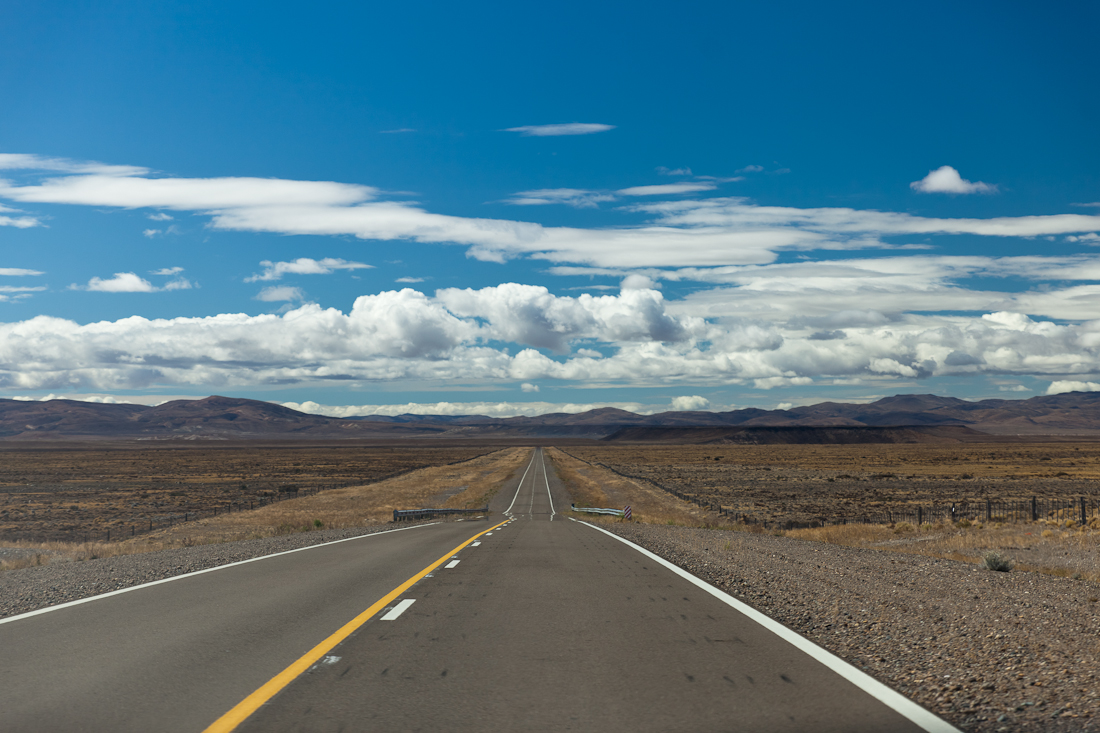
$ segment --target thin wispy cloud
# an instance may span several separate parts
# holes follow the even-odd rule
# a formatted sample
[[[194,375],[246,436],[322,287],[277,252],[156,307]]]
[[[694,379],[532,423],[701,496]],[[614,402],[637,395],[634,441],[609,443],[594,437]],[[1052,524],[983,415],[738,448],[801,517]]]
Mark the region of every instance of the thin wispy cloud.
[[[692,169],[685,167],[671,169],[661,166],[655,169],[660,175],[675,176],[692,176]]]
[[[555,136],[569,136],[588,135],[608,131],[615,129],[615,125],[595,123],[567,123],[563,124],[532,125],[507,128],[502,131],[516,132],[524,136],[542,137]]]
[[[245,282],[271,281],[278,280],[288,274],[303,275],[322,275],[344,270],[373,269],[372,265],[335,258],[325,258],[318,260],[303,257],[292,261],[274,262],[266,260],[260,263],[264,271],[246,278]]]
[[[398,129],[382,130],[379,132],[382,134],[391,134],[412,133],[418,131],[414,128],[396,128]]]
[[[514,205],[532,206],[560,204],[580,208],[596,208],[600,202],[608,202],[617,200],[616,196],[609,192],[605,192],[581,189],[560,188],[558,189],[541,189],[521,192],[514,194],[504,202]]]
[[[21,268],[0,268],[0,276],[16,277],[33,276],[39,276],[45,274],[43,271]]]
[[[616,193],[623,196],[656,196],[677,195],[710,191],[717,188],[716,183],[699,181],[700,182],[690,182],[637,186],[618,190]]]
[[[403,277],[395,279],[395,282],[399,283],[408,284],[412,284],[424,282],[426,278],[418,277]]]
[[[972,182],[961,177],[957,170],[950,166],[946,165],[929,172],[927,176],[921,180],[910,183],[910,188],[921,193],[972,194],[976,193],[989,194],[997,192],[997,186],[981,182]]]

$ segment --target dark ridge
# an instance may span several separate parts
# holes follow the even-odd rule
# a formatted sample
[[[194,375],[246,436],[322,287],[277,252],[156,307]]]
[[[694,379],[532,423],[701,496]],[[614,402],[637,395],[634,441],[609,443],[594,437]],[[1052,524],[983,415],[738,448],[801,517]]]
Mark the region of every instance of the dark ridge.
[[[602,439],[607,442],[626,443],[699,444],[858,444],[881,443],[950,443],[973,442],[988,440],[988,435],[963,426],[848,427],[779,426],[771,427],[625,427]]]

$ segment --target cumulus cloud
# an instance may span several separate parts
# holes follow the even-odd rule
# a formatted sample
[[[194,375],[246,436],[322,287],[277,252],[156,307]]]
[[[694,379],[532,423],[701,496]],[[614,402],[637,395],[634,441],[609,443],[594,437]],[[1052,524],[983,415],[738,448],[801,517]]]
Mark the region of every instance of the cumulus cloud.
[[[305,299],[306,295],[302,289],[294,286],[269,286],[262,289],[260,293],[256,296],[257,300],[267,302],[300,301]]]
[[[73,286],[74,289],[81,289],[96,292],[110,292],[114,293],[129,292],[154,292],[158,289],[148,281],[131,272],[115,273],[112,278],[104,279],[97,276],[90,279],[85,287]]]
[[[994,193],[998,190],[996,186],[980,182],[973,182],[961,178],[957,170],[950,166],[946,165],[929,172],[927,176],[921,180],[910,183],[910,188],[921,193],[942,193],[957,194]]]
[[[1072,392],[1095,392],[1100,391],[1100,383],[1091,381],[1057,380],[1051,383],[1046,391],[1046,395],[1053,395]]]
[[[260,274],[256,274],[246,278],[244,282],[271,281],[279,280],[286,274],[330,274],[338,270],[373,269],[372,265],[335,258],[325,258],[318,260],[303,257],[289,262],[275,262],[264,260],[259,264],[265,269]]]
[[[679,396],[672,398],[670,408],[674,411],[694,411],[703,410],[710,405],[710,400],[706,398],[696,395],[689,396]]]
[[[815,331],[741,318],[706,318],[678,313],[656,291],[626,290],[615,296],[565,298],[552,295],[543,288],[513,283],[480,290],[440,290],[434,297],[409,289],[359,297],[348,313],[306,302],[279,315],[225,314],[211,317],[152,320],[136,317],[84,325],[44,316],[17,323],[0,323],[0,390],[105,390],[282,384],[416,381],[423,384],[533,384],[550,381],[585,385],[629,384],[636,387],[752,385],[756,389],[769,390],[823,383],[887,382],[941,376],[1047,377],[1058,390],[1090,385],[1100,356],[1100,319],[1071,323],[1045,321],[1017,312],[996,312],[973,316],[907,315],[885,323],[844,326],[844,339],[812,339]]]
[[[535,136],[539,137],[552,136],[566,136],[587,135],[616,129],[614,125],[595,123],[565,123],[563,124],[533,125],[507,128],[503,131],[517,132],[524,136]]]
[[[1094,245],[1100,244],[1100,234],[1094,232],[1078,236],[1067,236],[1066,240],[1070,242]]]
[[[540,391],[540,389],[538,385],[527,382],[521,384],[521,391],[528,393],[536,393]]]

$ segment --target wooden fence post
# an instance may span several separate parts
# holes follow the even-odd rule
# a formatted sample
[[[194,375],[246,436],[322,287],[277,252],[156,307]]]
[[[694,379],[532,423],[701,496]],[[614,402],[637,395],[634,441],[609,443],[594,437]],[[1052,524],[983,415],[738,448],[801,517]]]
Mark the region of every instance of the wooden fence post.
[[[1038,518],[1037,501],[1036,497],[1032,497],[1031,502],[1031,521],[1037,521]]]
[[[1080,522],[1082,526],[1087,525],[1087,520],[1086,501],[1084,496],[1079,497],[1080,515]]]

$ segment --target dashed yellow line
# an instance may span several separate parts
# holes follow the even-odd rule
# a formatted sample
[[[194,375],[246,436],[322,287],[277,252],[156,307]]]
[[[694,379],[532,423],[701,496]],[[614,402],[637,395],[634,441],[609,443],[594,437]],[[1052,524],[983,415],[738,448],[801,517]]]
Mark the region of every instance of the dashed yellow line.
[[[346,624],[243,700],[205,729],[204,733],[228,733],[236,728],[264,704],[394,600],[419,581],[479,537],[507,523],[506,520],[473,536],[403,583]]]

